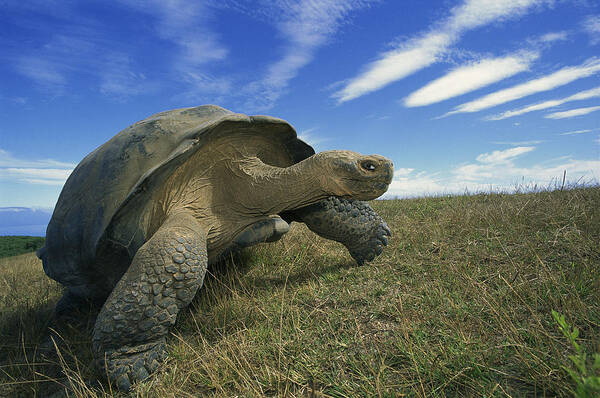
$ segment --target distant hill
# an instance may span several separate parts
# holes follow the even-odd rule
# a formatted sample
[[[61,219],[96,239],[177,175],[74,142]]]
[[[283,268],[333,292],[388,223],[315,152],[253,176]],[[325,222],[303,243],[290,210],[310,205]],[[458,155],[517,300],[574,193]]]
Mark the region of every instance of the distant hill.
[[[35,251],[44,245],[45,238],[41,237],[25,236],[0,236],[0,258],[14,256]]]
[[[23,236],[45,236],[47,226],[52,214],[52,209],[42,209],[23,207],[0,207],[0,236],[14,235]]]

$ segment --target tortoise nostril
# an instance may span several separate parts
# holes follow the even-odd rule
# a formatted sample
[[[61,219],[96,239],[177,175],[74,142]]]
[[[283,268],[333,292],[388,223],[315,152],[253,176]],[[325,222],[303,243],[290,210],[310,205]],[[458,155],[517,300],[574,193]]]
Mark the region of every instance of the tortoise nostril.
[[[362,162],[361,163],[361,167],[366,170],[372,172],[376,170],[376,166],[375,163],[369,160],[367,160]]]

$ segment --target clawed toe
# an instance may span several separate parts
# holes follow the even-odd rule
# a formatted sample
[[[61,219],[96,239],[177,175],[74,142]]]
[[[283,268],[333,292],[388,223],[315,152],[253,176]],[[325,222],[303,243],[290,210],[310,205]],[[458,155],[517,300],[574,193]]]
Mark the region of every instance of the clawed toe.
[[[142,381],[148,378],[158,368],[160,364],[165,358],[166,354],[164,342],[158,342],[145,344],[133,347],[122,347],[113,351],[106,353],[104,364],[109,380],[115,384],[119,390],[125,391],[129,391],[134,383]]]
[[[370,239],[357,247],[348,248],[351,255],[359,265],[363,265],[365,262],[369,262],[373,260],[383,252],[383,248],[388,245],[388,239],[391,235],[391,231],[385,222],[382,221],[376,228],[374,228]]]
[[[392,236],[392,233],[389,227],[386,222],[382,222],[381,227],[385,232],[387,236]]]

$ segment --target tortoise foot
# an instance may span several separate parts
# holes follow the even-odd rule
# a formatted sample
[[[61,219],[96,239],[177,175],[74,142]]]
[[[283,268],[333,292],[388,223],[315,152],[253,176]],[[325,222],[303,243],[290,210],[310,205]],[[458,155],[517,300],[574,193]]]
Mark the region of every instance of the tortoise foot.
[[[134,383],[143,381],[159,368],[160,363],[164,361],[166,357],[165,340],[161,338],[159,341],[143,344],[136,346],[125,346],[105,353],[104,362],[100,368],[105,370],[110,382],[114,383],[120,391],[129,391]]]
[[[364,241],[357,245],[353,242],[345,244],[354,260],[360,265],[373,260],[376,257],[382,253],[383,249],[388,243],[388,239],[391,235],[391,231],[388,226],[383,220],[379,219],[380,223],[374,223],[374,225],[370,231],[362,237],[366,241]]]
[[[330,197],[321,201],[285,215],[291,220],[304,222],[314,232],[323,237],[337,241],[343,244],[349,251],[354,260],[360,265],[372,260],[380,254],[388,243],[388,237],[391,236],[391,231],[385,222],[371,207],[367,202],[357,200],[334,197]]]

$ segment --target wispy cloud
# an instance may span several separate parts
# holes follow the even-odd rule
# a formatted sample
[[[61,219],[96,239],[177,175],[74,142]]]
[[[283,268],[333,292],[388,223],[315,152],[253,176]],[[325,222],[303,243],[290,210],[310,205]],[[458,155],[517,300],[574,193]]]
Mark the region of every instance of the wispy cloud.
[[[40,88],[55,96],[64,94],[66,89],[75,75],[82,74],[93,74],[97,72],[100,64],[98,54],[103,54],[94,50],[99,43],[97,34],[93,32],[93,28],[69,23],[65,21],[65,25],[52,34],[43,37],[44,42],[34,47],[25,45],[18,49],[8,49],[8,58],[16,72],[31,80]],[[38,13],[46,13],[51,14],[50,6],[39,5]]]
[[[320,144],[328,140],[328,138],[320,136],[315,133],[319,128],[313,127],[315,128],[310,128],[302,131],[298,133],[298,138],[304,141],[317,149]]]
[[[592,107],[587,107],[574,109],[566,111],[558,112],[551,113],[544,116],[545,118],[554,119],[561,119],[568,118],[585,115],[596,111],[600,110],[600,106],[594,106]]]
[[[332,95],[340,104],[384,87],[438,61],[441,55],[467,31],[495,22],[517,17],[523,15],[534,7],[548,2],[543,0],[508,0],[504,1],[476,0],[466,0],[459,6],[452,9],[448,18],[436,24],[433,29],[402,44],[396,48],[380,55],[377,60],[367,65],[361,73],[347,82],[344,87]]]
[[[552,44],[559,41],[563,41],[568,40],[569,36],[569,32],[565,31],[560,31],[556,32],[550,32],[529,40],[529,44],[536,46],[542,45],[543,46]]]
[[[0,149],[0,179],[17,181],[34,184],[55,185],[63,185],[75,166],[75,164],[57,161],[51,159],[31,160],[20,159],[13,156],[7,151]]]
[[[546,43],[558,41],[562,41],[567,40],[568,36],[568,32],[564,31],[560,31],[562,32],[552,32],[545,34],[541,36],[540,41]]]
[[[460,105],[453,110],[442,116],[443,117],[459,113],[469,113],[476,112],[537,93],[547,91],[567,84],[576,80],[594,75],[600,71],[600,59],[592,58],[581,65],[563,68],[549,75],[539,78],[505,89],[492,93],[477,99]]]
[[[596,97],[600,97],[600,86],[595,88],[583,91],[564,98],[546,101],[536,104],[530,105],[514,110],[507,111],[500,114],[487,117],[485,120],[500,120],[524,114],[530,112],[546,109],[558,106],[568,102],[587,99]]]
[[[131,58],[125,54],[115,53],[107,54],[103,68],[99,71],[100,83],[99,91],[103,94],[120,98],[124,98],[143,93],[148,93],[157,89],[159,85],[155,82],[148,81],[147,77],[141,72],[135,72],[133,67]]]
[[[115,7],[115,12],[132,11],[151,29],[145,47],[154,41],[171,43],[167,53],[156,55],[155,62],[164,72],[159,79],[148,72],[156,69],[156,65],[149,67],[140,61],[138,45],[122,39],[116,40],[111,36],[114,32],[106,31],[106,22],[76,6],[70,1],[61,2],[60,6],[55,2],[36,2],[34,6],[9,5],[10,9],[35,9],[36,13],[47,15],[58,22],[52,34],[47,37],[46,42],[36,46],[15,47],[10,58],[16,71],[55,95],[66,94],[70,85],[82,76],[92,76],[98,83],[97,87],[90,87],[108,96],[123,98],[156,91],[161,85],[179,85],[193,92],[230,90],[231,86],[222,82],[223,78],[212,80],[203,68],[207,65],[226,58],[228,51],[212,28],[213,11],[208,1],[158,0],[118,0],[121,9]]]
[[[290,81],[297,76],[299,70],[312,61],[315,51],[331,38],[352,11],[364,7],[370,1],[350,0],[304,0],[293,2],[279,0],[274,3],[278,10],[280,20],[274,24],[286,41],[281,58],[267,67],[267,70],[263,78],[248,85],[247,91],[256,95],[249,106],[261,110],[270,108],[286,89]]]
[[[212,61],[221,60],[227,56],[228,50],[220,41],[218,36],[210,26],[209,22],[213,16],[212,10],[209,6],[207,1],[164,0],[151,0],[147,1],[133,0],[119,0],[124,4],[144,13],[150,14],[155,18],[154,29],[160,38],[170,41],[179,48],[179,53],[173,60],[175,68],[185,72],[190,69]]]
[[[61,185],[66,181],[72,170],[60,169],[47,169],[25,168],[4,168],[0,170],[1,176],[15,177],[16,179],[27,182],[36,184]]]
[[[600,15],[590,15],[584,19],[582,27],[584,31],[589,34],[592,44],[596,44],[600,43]]]
[[[26,77],[31,79],[36,83],[45,89],[49,89],[55,92],[61,92],[67,80],[65,76],[66,72],[64,65],[48,59],[39,58],[34,56],[22,56],[17,59],[14,66],[17,72]]]
[[[444,76],[435,80],[418,90],[409,95],[404,101],[404,105],[408,107],[413,107],[429,105],[473,91],[509,77],[523,71],[528,70],[532,62],[539,57],[539,53],[529,52],[525,52],[505,57],[483,59],[473,63],[456,68]]]
[[[397,177],[406,176],[410,174],[414,171],[414,168],[401,168],[394,170],[394,177]]]
[[[14,57],[13,67],[20,74],[30,79],[39,87],[53,95],[62,95],[68,92],[69,85],[77,78],[84,76],[92,76],[98,83],[97,89],[104,94],[112,96],[124,97],[149,92],[152,84],[148,82],[143,73],[135,72],[137,66],[126,52],[113,49],[104,39],[102,32],[96,31],[93,26],[87,27],[75,25],[69,26],[65,22],[64,30],[49,36],[44,44],[37,48],[27,48],[23,50],[25,54]]]
[[[566,132],[560,133],[557,135],[574,135],[588,133],[594,131],[591,129],[584,129],[582,130],[578,130]]]
[[[392,117],[389,115],[384,115],[373,113],[366,116],[366,119],[379,121],[386,120],[390,119]]]
[[[178,96],[193,99],[207,95],[218,96],[231,93],[232,81],[225,77],[215,77],[207,70],[207,66],[213,63],[224,60],[228,56],[229,50],[221,41],[218,35],[212,27],[214,12],[208,1],[197,1],[173,0],[166,1],[156,0],[145,1],[132,0],[120,0],[125,4],[140,12],[150,14],[155,22],[153,27],[159,38],[169,41],[173,44],[176,51],[170,57],[169,76],[171,80],[180,85],[185,85],[185,90]]]
[[[506,162],[533,150],[536,148],[532,146],[523,146],[521,147],[517,147],[504,150],[498,150],[488,153],[481,154],[475,159],[478,161],[487,164],[497,164]]]
[[[499,145],[522,146],[537,145],[546,141],[542,140],[531,140],[529,141],[493,141],[490,143],[494,144]]]
[[[430,34],[420,39],[415,39],[400,49],[386,52],[379,59],[368,65],[363,72],[348,82],[345,87],[331,96],[337,99],[338,103],[342,103],[380,89],[395,81],[402,79],[432,64],[438,60],[438,56],[453,42],[452,38],[445,34]]]
[[[29,160],[21,159],[15,157],[6,150],[0,149],[0,167],[35,168],[60,168],[73,169],[77,164],[71,163],[58,161],[51,159]]]

